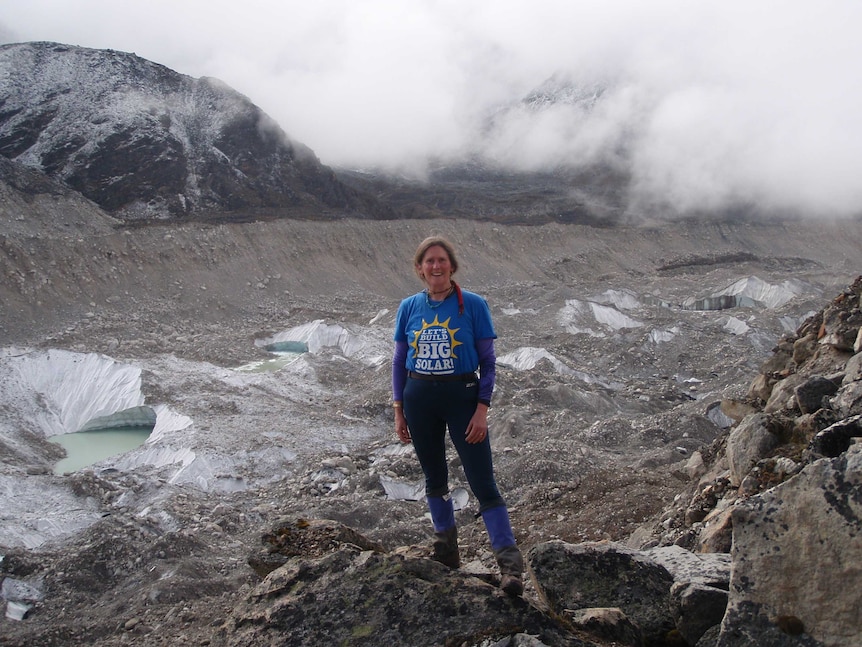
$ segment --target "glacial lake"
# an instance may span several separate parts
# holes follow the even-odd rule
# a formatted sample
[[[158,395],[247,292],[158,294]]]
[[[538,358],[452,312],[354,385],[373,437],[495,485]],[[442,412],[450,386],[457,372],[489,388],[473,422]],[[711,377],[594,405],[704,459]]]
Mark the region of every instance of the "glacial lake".
[[[120,427],[63,434],[51,437],[49,440],[64,447],[67,453],[67,457],[59,461],[54,467],[54,473],[59,475],[76,471],[110,457],[121,454],[136,448],[143,444],[152,433],[153,427]]]

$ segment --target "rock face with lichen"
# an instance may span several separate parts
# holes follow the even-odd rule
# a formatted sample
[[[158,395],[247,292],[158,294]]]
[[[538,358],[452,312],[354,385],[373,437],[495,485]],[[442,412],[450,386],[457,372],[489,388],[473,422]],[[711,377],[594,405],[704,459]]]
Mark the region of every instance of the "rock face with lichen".
[[[772,422],[785,442],[765,453],[742,482],[757,493],[740,501],[734,508],[732,520],[734,565],[729,608],[723,624],[720,645],[743,645],[750,637],[752,626],[764,626],[765,637],[783,627],[785,634],[808,635],[828,646],[858,644],[862,639],[862,594],[857,586],[835,584],[857,582],[862,576],[862,445],[855,440],[862,436],[859,420],[862,384],[858,370],[862,336],[862,276],[782,344],[796,350],[767,379],[774,382],[766,403],[773,402]]]
[[[745,401],[723,403],[723,410],[739,413],[737,423],[716,444],[710,467],[701,477],[689,501],[676,514],[683,520],[674,532],[665,534],[661,541],[687,546],[695,551],[728,550],[733,557],[727,611],[718,634],[706,646],[733,647],[745,645],[850,645],[861,641],[862,595],[855,586],[835,585],[859,580],[862,556],[862,445],[858,440],[862,435],[862,378],[859,368],[862,358],[862,276],[820,311],[807,319],[794,334],[783,337],[750,386]]]
[[[421,554],[417,546],[389,552],[336,521],[284,521],[262,538],[267,555],[282,555],[285,563],[273,570],[249,593],[215,634],[214,644],[235,647],[269,644],[313,646],[339,644],[362,645],[461,645],[528,635],[537,641],[530,644],[566,647],[589,647],[566,626],[521,598],[510,598],[498,589],[489,573],[453,570]],[[253,566],[259,563],[259,553],[249,558]]]

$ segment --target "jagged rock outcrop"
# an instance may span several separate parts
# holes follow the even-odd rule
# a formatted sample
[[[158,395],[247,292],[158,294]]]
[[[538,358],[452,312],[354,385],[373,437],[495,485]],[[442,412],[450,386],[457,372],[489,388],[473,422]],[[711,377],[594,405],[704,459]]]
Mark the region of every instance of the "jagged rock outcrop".
[[[591,617],[595,616],[595,609],[619,610],[635,629],[637,638],[622,644],[654,646],[685,644],[694,645],[707,630],[720,622],[725,612],[730,573],[730,557],[722,554],[695,554],[676,546],[660,547],[643,551],[633,550],[613,542],[570,544],[562,542],[549,542],[535,546],[528,554],[530,571],[543,601],[554,613],[571,618],[574,623],[585,610],[591,610]]]
[[[407,647],[491,644],[483,641],[500,640],[502,645],[589,647],[571,628],[522,599],[508,597],[493,583],[466,570],[454,570],[410,550],[386,552],[348,528],[327,520],[312,522],[281,523],[264,537],[264,543],[287,558],[284,564],[269,573],[236,608],[215,636],[213,644],[234,647],[271,644],[311,647],[337,644],[402,646]]]
[[[212,216],[244,210],[243,218],[285,216],[308,218],[335,217],[386,217],[391,214],[370,196],[343,184],[307,147],[290,140],[280,127],[247,98],[213,78],[194,79],[128,53],[39,42],[0,46],[0,155],[40,170],[90,199],[116,218],[139,221],[155,218]]]
[[[250,557],[249,564],[265,579],[241,602],[217,633],[218,644],[234,646],[263,644],[318,645],[350,639],[351,644],[434,645],[478,645],[492,639],[500,645],[587,645],[611,640],[620,645],[655,647],[696,643],[706,630],[718,624],[724,616],[730,575],[730,556],[721,554],[696,554],[675,546],[636,551],[610,541],[575,545],[553,540],[533,547],[528,556],[529,573],[539,598],[508,598],[499,591],[497,577],[474,562],[454,571],[430,559],[430,553],[417,546],[402,547],[390,552],[337,521],[296,519],[283,521],[262,537],[264,549]]]
[[[816,326],[818,346],[799,363],[799,355],[788,357],[771,377],[778,378],[767,393],[764,408],[771,412],[752,414],[741,423],[762,427],[770,423],[784,441],[763,445],[740,485],[740,498],[732,510],[733,544],[733,572],[729,605],[716,646],[725,647],[748,645],[850,645],[862,641],[862,595],[855,586],[836,587],[836,582],[852,582],[858,579],[862,553],[859,534],[862,529],[862,446],[853,440],[862,435],[857,408],[861,384],[857,370],[861,278],[857,282],[801,327],[793,346],[811,338],[810,330]]]
[[[248,558],[249,565],[260,577],[264,577],[287,562],[292,556],[320,557],[347,544],[354,546],[364,551],[385,552],[383,546],[366,538],[356,531],[341,524],[326,520],[286,519],[262,537],[262,549]]]
[[[721,410],[737,412],[737,424],[715,445],[689,503],[667,516],[660,543],[676,543],[697,550],[731,550],[732,570],[727,611],[719,629],[709,630],[698,647],[739,647],[750,645],[847,645],[861,642],[862,596],[856,587],[835,584],[857,581],[862,560],[862,445],[857,439],[862,437],[862,343],[862,276],[823,309],[805,321],[794,334],[783,337],[750,385],[745,401],[724,402]]]
[[[674,629],[669,593],[674,580],[669,572],[642,553],[613,544],[566,544],[562,542],[549,542],[535,547],[527,554],[531,573],[537,582],[543,599],[554,612],[560,614],[583,608],[618,608],[641,629],[645,645],[665,645],[665,636]]]

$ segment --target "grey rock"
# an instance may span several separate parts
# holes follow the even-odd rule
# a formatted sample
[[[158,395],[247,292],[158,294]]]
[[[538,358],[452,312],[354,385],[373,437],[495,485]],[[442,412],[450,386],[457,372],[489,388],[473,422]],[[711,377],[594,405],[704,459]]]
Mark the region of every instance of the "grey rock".
[[[779,647],[824,647],[824,644],[804,633],[798,633],[794,616],[780,616],[766,617],[757,606],[750,603],[745,603],[728,610],[722,623],[718,638],[708,647]],[[698,647],[702,647],[699,641]],[[853,643],[842,643],[848,645]]]
[[[843,384],[846,385],[852,382],[862,380],[862,353],[856,350],[856,354],[849,359],[845,367],[845,371],[843,379]],[[860,328],[860,335],[862,335],[862,328]]]
[[[856,445],[837,458],[819,460],[809,465],[793,478],[736,506],[733,515],[733,561],[728,616],[724,619],[723,640],[741,631],[740,623],[756,618],[797,617],[807,634],[828,646],[862,644],[862,625],[859,621],[861,600],[857,586],[835,586],[840,582],[854,582],[859,579],[862,550],[859,533],[862,528],[862,447]],[[723,646],[742,642],[722,642]]]
[[[779,438],[768,429],[769,417],[764,413],[756,413],[748,416],[736,427],[732,429],[727,442],[727,456],[730,469],[731,484],[740,485],[745,477],[758,461],[765,457],[779,445]]]
[[[823,334],[819,341],[820,344],[829,345],[840,351],[853,351],[862,323],[862,313],[859,308],[859,295],[852,287],[847,289],[828,306],[823,310],[823,325],[822,330]]]
[[[838,390],[838,385],[833,381],[822,376],[813,376],[795,388],[794,393],[797,405],[803,414],[808,414],[813,413],[822,408],[824,399],[835,394]]]
[[[565,615],[574,625],[594,635],[631,647],[641,647],[644,643],[642,632],[639,627],[635,624],[618,608],[589,608],[567,611]]]
[[[798,366],[801,365],[813,355],[817,347],[817,341],[815,333],[810,333],[794,341],[792,361]]]
[[[716,624],[716,626],[710,627],[696,643],[695,647],[716,647],[719,638],[721,626]]]
[[[264,577],[271,572],[285,563],[292,557],[301,555],[306,557],[321,556],[346,545],[354,546],[364,550],[381,552],[385,550],[379,543],[371,541],[356,531],[337,522],[327,520],[285,519],[276,524],[271,531],[264,534],[261,539],[263,545],[261,549],[249,557],[248,563],[259,576]]]
[[[727,589],[729,585],[731,565],[731,555],[724,553],[695,553],[674,545],[653,548],[643,551],[644,554],[666,569],[672,576],[675,582],[684,584],[693,583],[701,584],[712,587]]]
[[[809,448],[816,456],[836,457],[848,450],[853,442],[853,438],[862,437],[862,415],[857,415],[839,421],[817,433],[810,442]]]
[[[604,607],[618,608],[642,630],[645,644],[660,644],[675,627],[669,601],[669,592],[674,580],[670,573],[646,554],[612,542],[574,544],[555,541],[535,545],[527,554],[529,567],[542,598],[555,613],[578,609]]]
[[[841,387],[839,391],[832,400],[832,406],[837,412],[839,416],[844,417],[852,416],[862,414],[862,381],[854,381]]]
[[[776,413],[788,410],[793,410],[797,408],[795,397],[796,388],[802,384],[806,379],[802,374],[793,374],[781,380],[774,385],[770,396],[763,409],[763,413]]]
[[[731,555],[724,553],[694,553],[676,546],[654,548],[644,552],[665,568],[673,575],[674,583],[670,591],[671,606],[676,628],[688,644],[695,644],[707,629],[720,623],[724,615],[727,604],[731,565]]]
[[[728,590],[694,582],[675,584],[671,590],[671,597],[676,627],[688,645],[695,645],[710,628],[720,625],[725,613],[728,601]]]
[[[519,634],[529,634],[541,642],[531,644],[566,647],[584,647],[588,645],[551,618],[521,598],[510,598],[493,585],[428,559],[362,550],[355,546],[347,545],[319,558],[295,557],[271,573],[243,599],[214,637],[213,644],[235,647],[254,644],[301,645],[305,647],[329,646],[334,644],[412,646],[435,646],[443,644],[475,644],[494,637],[501,641]],[[507,644],[526,644],[517,641]]]

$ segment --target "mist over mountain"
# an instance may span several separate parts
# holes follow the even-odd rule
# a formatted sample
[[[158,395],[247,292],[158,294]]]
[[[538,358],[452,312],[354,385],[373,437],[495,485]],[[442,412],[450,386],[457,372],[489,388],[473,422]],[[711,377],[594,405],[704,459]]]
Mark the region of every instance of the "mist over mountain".
[[[816,7],[803,1],[708,5],[669,0],[647,5],[631,0],[575,3],[551,0],[537,6],[525,0],[479,0],[468,6],[430,0],[398,5],[390,0],[336,0],[318,5],[292,0],[264,7],[228,2],[217,12],[201,0],[187,0],[179,11],[167,0],[119,6],[100,0],[77,5],[35,0],[9,4],[0,20],[0,42],[50,41],[127,51],[197,78],[217,78],[251,98],[296,141],[307,144],[326,165],[335,168],[421,178],[442,166],[491,168],[503,174],[528,171],[576,174],[597,165],[622,175],[616,196],[633,215],[663,216],[706,212],[805,216],[813,218],[859,216],[862,196],[855,174],[862,163],[862,94],[854,86],[862,45],[854,27],[860,22],[862,7],[848,0],[827,0]],[[594,95],[592,101],[564,101]]]
[[[7,45],[0,47],[0,77],[3,81],[0,114],[0,155],[39,170],[90,199],[121,220],[142,222],[156,218],[314,218],[465,218],[506,223],[537,224],[549,222],[607,224],[684,217],[719,219],[825,217],[833,212],[770,205],[743,191],[718,198],[710,191],[692,187],[694,200],[674,190],[654,192],[636,159],[643,154],[638,125],[611,127],[627,91],[618,81],[580,81],[560,72],[520,97],[513,97],[485,116],[478,132],[464,141],[459,155],[428,156],[417,173],[396,173],[392,167],[330,168],[321,164],[311,149],[291,137],[248,98],[212,78],[194,79],[128,53],[41,42]]]

